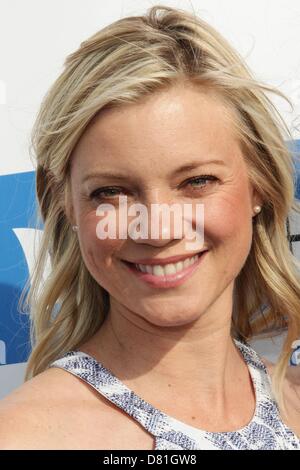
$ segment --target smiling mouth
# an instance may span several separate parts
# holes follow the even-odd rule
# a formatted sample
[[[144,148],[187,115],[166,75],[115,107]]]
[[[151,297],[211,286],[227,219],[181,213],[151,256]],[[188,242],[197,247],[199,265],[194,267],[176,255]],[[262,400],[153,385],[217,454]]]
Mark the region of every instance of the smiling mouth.
[[[178,274],[184,272],[188,268],[193,265],[197,263],[197,262],[207,250],[198,253],[190,257],[188,257],[181,261],[174,263],[162,264],[164,265],[157,264],[153,265],[143,264],[138,264],[130,262],[123,260],[122,261],[130,267],[141,273],[148,274],[157,277],[164,277]]]

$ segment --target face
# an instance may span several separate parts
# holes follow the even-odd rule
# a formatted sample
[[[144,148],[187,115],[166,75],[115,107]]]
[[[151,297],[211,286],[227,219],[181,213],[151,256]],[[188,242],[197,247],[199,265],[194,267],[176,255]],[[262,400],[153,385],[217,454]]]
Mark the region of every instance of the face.
[[[71,222],[80,226],[77,233],[84,263],[93,277],[110,295],[111,307],[129,318],[134,317],[157,326],[175,326],[189,324],[213,311],[217,315],[230,310],[235,279],[243,266],[249,253],[252,241],[252,228],[253,206],[257,203],[247,175],[247,167],[230,119],[233,115],[221,100],[207,91],[194,88],[178,86],[147,98],[143,102],[105,111],[94,118],[74,149],[71,165]],[[190,204],[193,208],[201,202],[204,208],[204,246],[196,251],[208,250],[190,274],[181,282],[163,288],[137,274],[124,261],[135,261],[147,258],[159,260],[179,255],[190,257],[192,252],[186,249],[186,235],[176,239],[171,225],[168,238],[163,238],[161,229],[158,238],[151,238],[150,230],[146,239],[116,238],[98,239],[96,231],[100,218],[96,211],[99,204],[108,203],[112,205],[118,218],[120,196],[127,196],[127,204],[139,203],[150,209],[151,204]],[[192,163],[195,167],[179,172],[175,172],[181,167]]]

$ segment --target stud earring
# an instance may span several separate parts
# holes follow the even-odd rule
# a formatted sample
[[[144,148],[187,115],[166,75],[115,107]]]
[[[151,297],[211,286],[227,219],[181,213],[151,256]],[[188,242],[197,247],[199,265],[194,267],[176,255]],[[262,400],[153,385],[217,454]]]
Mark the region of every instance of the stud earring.
[[[261,206],[258,205],[253,208],[253,209],[256,214],[258,214],[261,210]]]
[[[295,341],[291,344],[292,352],[290,358],[290,365],[292,366],[296,366],[300,365],[300,339]]]
[[[78,231],[78,226],[77,225],[73,225],[72,228],[72,230],[75,231],[73,232]]]

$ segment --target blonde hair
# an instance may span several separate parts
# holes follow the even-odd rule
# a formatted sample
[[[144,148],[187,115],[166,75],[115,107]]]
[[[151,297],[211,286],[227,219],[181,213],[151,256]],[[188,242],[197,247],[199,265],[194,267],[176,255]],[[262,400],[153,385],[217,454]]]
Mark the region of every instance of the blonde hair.
[[[166,6],[156,5],[148,10],[145,15],[123,18],[107,26],[82,43],[78,49],[66,58],[63,71],[43,99],[32,133],[32,145],[36,160],[36,188],[39,207],[39,214],[44,226],[38,257],[25,303],[31,317],[31,335],[32,351],[28,360],[25,381],[42,372],[55,360],[69,350],[77,348],[93,336],[101,326],[109,310],[109,294],[93,278],[83,262],[77,237],[72,229],[67,209],[70,201],[70,160],[73,149],[89,123],[102,110],[141,101],[146,96],[183,82],[210,89],[224,99],[237,116],[234,122],[247,163],[250,181],[264,202],[262,210],[253,220],[253,238],[250,253],[235,282],[232,324],[232,335],[243,341],[266,332],[271,335],[285,328],[287,334],[279,360],[274,371],[272,382],[274,393],[279,403],[283,403],[282,386],[289,360],[291,343],[300,336],[300,282],[297,261],[290,249],[286,231],[286,222],[290,209],[300,210],[295,198],[295,169],[291,152],[283,139],[292,140],[292,136],[280,115],[265,92],[272,92],[288,100],[280,91],[253,78],[243,60],[224,38],[208,24],[194,14]],[[43,280],[47,257],[51,265],[50,274]]]

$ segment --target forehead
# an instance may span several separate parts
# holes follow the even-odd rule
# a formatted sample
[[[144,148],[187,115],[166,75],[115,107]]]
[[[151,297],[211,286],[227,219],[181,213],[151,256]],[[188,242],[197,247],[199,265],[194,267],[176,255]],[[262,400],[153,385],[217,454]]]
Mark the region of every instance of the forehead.
[[[95,116],[80,139],[73,153],[73,160],[81,166],[91,166],[98,164],[118,163],[119,166],[127,166],[129,161],[132,165],[149,162],[162,164],[163,160],[169,163],[173,160],[184,162],[192,157],[206,160],[209,154],[229,162],[240,149],[233,123],[236,118],[234,111],[217,95],[213,91],[197,88],[193,86],[178,86],[149,96],[137,103],[126,105],[113,109],[106,109]]]

